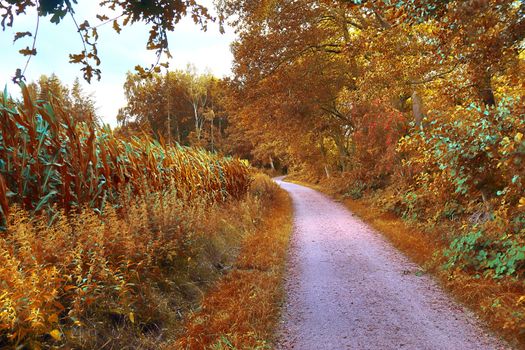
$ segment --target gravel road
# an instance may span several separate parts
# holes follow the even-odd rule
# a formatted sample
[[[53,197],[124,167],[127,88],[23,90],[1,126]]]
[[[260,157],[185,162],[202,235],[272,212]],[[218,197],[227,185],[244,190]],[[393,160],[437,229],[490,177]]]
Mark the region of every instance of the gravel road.
[[[456,349],[461,350],[476,349],[511,349],[508,345],[486,331],[473,314],[447,296],[430,276],[421,274],[418,266],[412,263],[379,234],[347,210],[344,206],[309,188],[277,180],[278,184],[290,193],[293,200],[295,213],[294,232],[289,254],[288,271],[285,284],[287,296],[277,337],[276,349],[320,350],[325,349]]]

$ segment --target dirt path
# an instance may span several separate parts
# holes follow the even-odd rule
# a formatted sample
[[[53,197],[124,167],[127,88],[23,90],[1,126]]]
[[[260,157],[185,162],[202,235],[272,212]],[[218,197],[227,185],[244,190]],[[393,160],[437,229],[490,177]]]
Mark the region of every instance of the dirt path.
[[[292,196],[295,212],[295,229],[291,244],[286,285],[287,301],[284,307],[276,348],[305,350],[312,349],[448,349],[506,349],[510,347],[484,331],[472,314],[446,296],[430,277],[419,273],[418,266],[412,263],[392,246],[379,234],[369,227],[341,205],[314,190],[294,184],[277,181]]]

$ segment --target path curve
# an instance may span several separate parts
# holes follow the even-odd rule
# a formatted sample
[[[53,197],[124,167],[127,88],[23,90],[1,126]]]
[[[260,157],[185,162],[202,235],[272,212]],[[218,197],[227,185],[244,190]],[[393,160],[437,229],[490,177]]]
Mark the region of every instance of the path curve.
[[[323,194],[305,187],[277,180],[278,184],[291,194],[295,209],[294,230],[291,242],[285,287],[287,296],[276,342],[276,349],[320,350],[325,349],[415,349],[419,350],[434,349],[460,350],[479,349],[510,349],[507,345],[483,329],[472,313],[450,299],[429,276],[416,273],[419,268],[393,247],[389,242],[346,209]]]

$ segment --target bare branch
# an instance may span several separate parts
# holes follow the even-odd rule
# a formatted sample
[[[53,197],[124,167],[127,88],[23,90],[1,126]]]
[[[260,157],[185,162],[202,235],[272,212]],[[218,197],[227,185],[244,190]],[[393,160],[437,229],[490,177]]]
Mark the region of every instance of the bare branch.
[[[32,52],[35,53],[36,47],[36,42],[38,35],[39,29],[40,17],[37,13],[37,17],[36,26],[33,38],[32,48]],[[24,68],[22,72],[20,77],[15,76],[14,80],[17,79],[24,79],[25,81],[25,73],[34,54],[30,54],[32,55],[29,55]],[[37,7],[38,5],[38,0],[37,2]]]

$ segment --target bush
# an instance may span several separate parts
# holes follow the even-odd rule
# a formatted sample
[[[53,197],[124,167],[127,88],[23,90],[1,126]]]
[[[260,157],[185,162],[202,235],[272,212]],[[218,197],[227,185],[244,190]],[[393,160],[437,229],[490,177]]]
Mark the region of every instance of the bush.
[[[350,187],[343,196],[345,197],[349,197],[355,200],[363,197],[364,191],[365,191],[367,187],[365,183],[359,180],[356,181],[350,185]]]
[[[449,261],[447,267],[460,267],[483,271],[487,274],[498,278],[504,275],[518,275],[523,271],[521,245],[525,241],[524,199],[523,194],[525,171],[523,164],[525,160],[525,112],[522,105],[511,99],[502,99],[497,106],[481,108],[473,104],[466,108],[456,107],[450,111],[450,115],[436,115],[424,130],[413,130],[411,134],[401,139],[398,150],[405,155],[404,166],[417,175],[412,178],[411,188],[413,192],[405,192],[417,201],[419,196],[425,196],[432,205],[418,204],[428,208],[426,217],[460,219],[464,224],[464,233],[452,241],[447,254]]]
[[[273,200],[277,194],[280,189],[279,187],[268,175],[260,173],[254,174],[254,176],[249,189],[249,193],[257,198],[261,198],[265,201]]]

